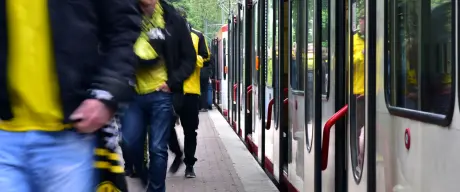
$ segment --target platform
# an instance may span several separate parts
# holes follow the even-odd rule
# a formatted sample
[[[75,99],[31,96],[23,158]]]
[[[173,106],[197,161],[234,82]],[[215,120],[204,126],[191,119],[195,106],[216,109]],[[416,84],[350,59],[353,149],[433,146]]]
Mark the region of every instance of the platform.
[[[208,112],[200,112],[200,123],[198,133],[198,143],[196,155],[198,160],[195,166],[196,178],[190,179],[184,178],[185,167],[183,166],[175,175],[168,173],[167,180],[167,192],[265,192],[277,192],[278,190],[259,165],[220,113],[215,109]],[[141,188],[137,179],[128,178],[129,192],[141,192],[146,191]],[[182,127],[176,126],[178,136],[181,140],[180,143],[183,144],[183,134]],[[174,156],[170,152],[169,159],[169,166],[172,162]]]

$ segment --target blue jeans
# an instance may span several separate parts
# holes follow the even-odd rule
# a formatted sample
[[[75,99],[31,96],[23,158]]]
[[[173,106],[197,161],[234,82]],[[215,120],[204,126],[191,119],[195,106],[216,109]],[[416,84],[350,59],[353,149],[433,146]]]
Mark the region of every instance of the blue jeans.
[[[94,191],[96,182],[95,174],[93,165],[94,159],[94,155],[93,151],[96,143],[96,139],[95,135],[78,133],[72,130],[65,130],[67,131],[53,132],[34,131],[26,132],[14,132],[0,131],[0,188],[2,192],[30,192],[34,191],[45,192],[55,192],[59,191],[80,192]]]
[[[128,107],[121,118],[121,124],[124,158],[128,161],[133,164],[136,171],[145,182],[148,181],[148,192],[165,192],[165,181],[167,172],[168,152],[168,142],[170,135],[170,129],[173,117],[172,93],[154,92],[144,95],[138,95]],[[145,170],[143,165],[144,155],[144,146],[147,133],[149,134],[149,156],[150,162],[148,171]]]

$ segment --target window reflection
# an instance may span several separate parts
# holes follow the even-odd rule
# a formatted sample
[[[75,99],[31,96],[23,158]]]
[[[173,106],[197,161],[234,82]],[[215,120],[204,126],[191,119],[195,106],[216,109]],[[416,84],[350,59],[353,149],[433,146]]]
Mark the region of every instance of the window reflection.
[[[452,49],[452,39],[453,35],[452,28],[452,0],[421,0],[417,1],[403,0],[396,1],[392,0],[393,8],[390,13],[396,18],[390,24],[391,31],[390,42],[390,57],[390,72],[387,77],[391,79],[388,93],[390,94],[390,104],[399,107],[440,114],[447,114],[451,105],[452,89],[452,64],[453,60]]]
[[[365,77],[366,63],[366,19],[365,0],[358,0],[353,2],[352,7],[352,17],[353,15],[352,29],[354,29],[352,39],[352,53],[351,58],[352,58],[350,67],[351,69],[351,87],[350,108],[351,115],[350,126],[350,143],[352,159],[351,158],[354,171],[355,181],[360,182],[364,160],[364,154],[365,148],[364,143],[365,117],[366,119],[365,110],[365,87],[366,75]]]
[[[302,11],[303,16],[301,17],[306,18],[307,24],[301,24],[302,32],[302,37],[301,41],[302,45],[301,48],[299,45],[300,50],[298,58],[301,57],[303,66],[302,70],[306,72],[300,79],[301,81],[306,82],[305,99],[305,125],[307,140],[307,150],[311,151],[312,146],[313,134],[313,126],[312,121],[314,118],[314,102],[313,91],[314,83],[313,79],[314,71],[314,46],[313,48],[314,36],[313,24],[314,20],[314,0],[306,0],[307,6],[306,11]]]
[[[267,44],[266,49],[267,53],[267,64],[265,68],[265,76],[266,86],[268,87],[272,87],[273,85],[273,48],[273,39],[274,34],[273,21],[272,19],[274,15],[273,6],[273,1],[269,0],[268,2],[267,0],[268,11],[268,15],[267,29],[266,27],[267,33],[266,40]]]
[[[324,97],[328,97],[329,87],[329,23],[330,25],[329,18],[329,0],[323,0],[322,3],[322,25],[321,29],[322,37],[322,68],[322,74],[321,78],[322,84],[322,94]]]

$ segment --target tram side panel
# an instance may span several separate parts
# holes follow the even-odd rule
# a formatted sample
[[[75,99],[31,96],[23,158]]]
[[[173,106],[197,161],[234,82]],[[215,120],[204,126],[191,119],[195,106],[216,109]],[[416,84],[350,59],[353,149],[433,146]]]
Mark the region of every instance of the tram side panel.
[[[222,111],[227,117],[225,118],[228,118],[229,109],[228,102],[228,84],[229,74],[228,76],[229,61],[228,36],[227,25],[225,25],[221,30],[221,40],[219,43],[219,63],[222,76],[220,86],[220,90],[219,92],[222,103]]]
[[[411,29],[413,33],[406,36],[402,36],[402,40],[396,41],[396,37],[388,37],[391,46],[397,49],[385,50],[384,31],[388,25],[384,18],[383,10],[378,9],[377,22],[377,66],[381,69],[377,73],[377,83],[384,82],[389,86],[377,87],[377,138],[377,160],[376,164],[377,190],[382,192],[393,191],[399,192],[408,191],[428,192],[433,191],[458,191],[459,185],[457,177],[460,172],[460,154],[457,149],[460,144],[460,117],[458,101],[458,85],[455,91],[456,78],[454,70],[458,70],[458,34],[458,11],[458,1],[418,1],[411,3],[399,4],[398,9],[389,10],[390,15],[409,15],[418,19],[420,24]],[[408,30],[402,27],[393,27],[392,34],[407,34]],[[388,3],[396,1],[378,1],[378,7],[388,7]],[[421,13],[417,14],[406,11],[413,9]],[[408,22],[405,18],[400,18],[400,23]],[[421,34],[415,40],[413,34]],[[400,26],[390,22],[390,26]],[[402,52],[406,55],[394,55]],[[423,72],[424,77],[418,77]],[[410,89],[412,86],[418,89]]]

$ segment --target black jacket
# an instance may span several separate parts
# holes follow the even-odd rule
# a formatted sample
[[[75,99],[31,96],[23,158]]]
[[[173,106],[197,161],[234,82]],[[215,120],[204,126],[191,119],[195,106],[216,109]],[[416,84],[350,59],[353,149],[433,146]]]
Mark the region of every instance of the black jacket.
[[[183,83],[194,71],[196,63],[196,55],[188,26],[186,22],[175,9],[173,6],[163,0],[159,0],[164,11],[163,16],[166,24],[165,27],[165,40],[164,44],[161,48],[161,51],[166,65],[168,76],[167,84],[173,93],[182,94],[183,92]],[[141,65],[155,65],[159,60],[158,58],[150,60],[140,60]],[[159,46],[151,45],[157,50]]]
[[[60,96],[65,117],[64,122],[69,122],[68,118],[84,99],[91,98],[99,98],[111,107],[116,108],[120,102],[129,101],[134,94],[134,72],[136,57],[133,51],[133,45],[139,34],[141,17],[136,5],[136,1],[123,0],[48,0],[48,5],[52,37],[52,45],[59,83]],[[0,1],[0,119],[7,120],[13,117],[9,95],[7,91],[7,61],[8,43],[14,42],[8,42],[7,31],[6,1]],[[109,92],[113,96],[112,99],[101,97],[108,94],[95,94],[102,92]],[[100,90],[98,91],[87,91],[89,90]]]
[[[195,29],[191,28],[190,27],[191,32],[195,34],[199,37],[198,48],[198,55],[199,55],[203,58],[204,64],[208,61],[209,61],[210,55],[208,48],[206,44],[206,41],[204,35],[199,31]]]

